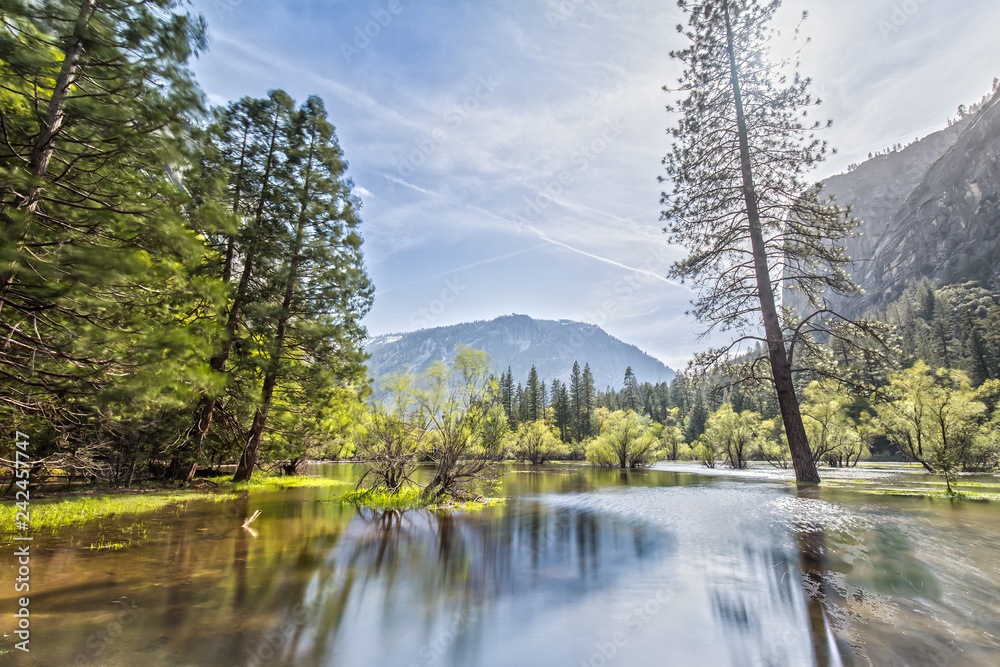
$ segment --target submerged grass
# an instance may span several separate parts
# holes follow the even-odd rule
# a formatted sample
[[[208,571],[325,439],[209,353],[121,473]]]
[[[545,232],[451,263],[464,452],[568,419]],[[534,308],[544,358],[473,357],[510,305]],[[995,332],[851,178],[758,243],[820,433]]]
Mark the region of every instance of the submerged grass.
[[[321,488],[345,486],[348,482],[320,477],[298,476],[285,477],[281,476],[267,476],[255,477],[247,482],[233,482],[229,476],[212,478],[211,482],[218,485],[220,489],[236,492],[241,492],[259,490],[278,490],[292,488]]]
[[[421,490],[412,486],[394,493],[390,493],[383,489],[372,488],[349,492],[343,496],[342,501],[349,504],[379,510],[400,510],[424,508],[428,505],[421,499]]]
[[[506,498],[482,498],[471,501],[460,501],[447,497],[435,503],[428,503],[422,499],[420,488],[410,487],[401,490],[396,493],[390,493],[383,489],[372,488],[349,492],[343,496],[342,502],[381,511],[423,509],[446,511],[476,511],[487,507],[505,505]]]
[[[118,518],[135,516],[161,509],[171,504],[180,504],[193,500],[209,500],[219,501],[233,498],[235,494],[208,494],[203,492],[183,491],[164,491],[154,493],[105,495],[101,497],[92,495],[71,497],[58,500],[39,502],[32,502],[29,508],[29,524],[32,530],[47,529],[55,530],[103,518]],[[0,525],[13,526],[18,508],[13,504],[8,503],[0,506]]]
[[[334,488],[347,486],[349,482],[319,477],[297,476],[290,477],[258,476],[247,482],[235,483],[228,476],[200,479],[194,488],[178,489],[161,487],[156,490],[145,488],[99,495],[92,492],[52,499],[32,500],[28,508],[30,531],[46,530],[55,533],[62,529],[104,519],[113,519],[122,523],[135,520],[145,514],[193,501],[221,502],[235,499],[240,493],[297,488]],[[412,487],[392,495],[383,490],[371,489],[346,493],[341,498],[342,502],[379,510],[425,509],[443,511],[473,511],[506,503],[504,498],[484,498],[473,501],[459,501],[449,497],[432,504],[423,502],[420,488]],[[0,504],[0,526],[14,527],[20,510],[13,500]],[[145,538],[145,529],[141,528],[143,534],[125,542],[116,541],[91,544],[91,550],[119,550]],[[12,542],[14,531],[7,529],[0,543]]]
[[[907,489],[889,488],[887,489],[859,489],[860,492],[870,495],[895,496],[903,497],[955,499],[981,501],[1000,501],[1000,493],[989,493],[965,492],[958,490],[949,495],[946,491],[934,489]]]
[[[330,487],[345,486],[345,482],[325,478],[309,477],[275,477],[265,476],[254,478],[249,482],[233,483],[230,477],[211,478],[196,489],[167,489],[151,492],[145,490],[104,495],[77,495],[60,499],[32,501],[29,506],[29,525],[31,530],[49,530],[53,531],[99,519],[115,518],[120,519],[132,518],[170,506],[196,500],[219,502],[236,498],[238,493],[252,491],[308,487]],[[0,505],[0,525],[7,527],[14,526],[19,510],[15,503],[11,501]],[[5,541],[11,541],[13,536],[8,532]]]

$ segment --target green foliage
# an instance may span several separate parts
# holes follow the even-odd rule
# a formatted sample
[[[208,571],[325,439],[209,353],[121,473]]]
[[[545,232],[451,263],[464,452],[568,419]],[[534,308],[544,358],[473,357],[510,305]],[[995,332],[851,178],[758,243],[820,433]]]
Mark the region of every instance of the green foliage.
[[[599,435],[586,448],[586,458],[592,465],[604,467],[635,468],[645,467],[660,459],[660,444],[653,431],[651,419],[633,412],[617,411],[606,415],[601,420]]]
[[[526,461],[536,465],[543,464],[551,460],[567,456],[570,452],[570,448],[558,439],[542,420],[521,424],[512,437],[511,453],[519,461]]]
[[[0,107],[4,138],[0,176],[0,331],[7,342],[0,350],[0,406],[5,424],[32,434],[33,456],[46,464],[127,486],[144,475],[192,476],[195,462],[220,462],[242,452],[240,479],[248,479],[258,461],[280,461],[290,473],[308,456],[351,454],[351,429],[366,391],[361,320],[371,304],[372,290],[362,262],[359,207],[333,127],[320,98],[312,97],[298,108],[282,90],[215,109],[205,127],[201,95],[186,64],[206,43],[204,20],[187,14],[178,0],[111,0],[4,2],[0,41]]]
[[[358,435],[357,454],[366,464],[366,469],[359,479],[358,489],[367,484],[374,488],[381,488],[391,494],[399,492],[407,484],[412,483],[411,475],[417,464],[417,460],[428,434],[428,421],[412,376],[403,373],[388,380],[385,388],[389,396],[388,400],[375,403],[362,423],[361,431]]]
[[[422,406],[431,432],[423,453],[435,466],[434,476],[423,491],[430,502],[447,495],[463,499],[474,494],[477,487],[495,480],[502,474],[500,463],[505,457],[507,437],[509,430],[504,412],[498,401],[498,384],[489,374],[490,363],[487,353],[460,346],[454,357],[451,369],[439,363],[429,369],[425,381],[426,389],[422,396]]]
[[[716,448],[721,455],[713,458],[723,458],[732,469],[743,469],[748,467],[748,462],[770,429],[770,425],[765,425],[758,413],[747,411],[736,413],[729,404],[725,404],[708,417],[703,447]]]
[[[689,449],[686,444],[683,433],[680,428],[674,425],[663,427],[660,434],[663,456],[669,460],[675,461],[689,457]]]
[[[965,372],[974,386],[978,386],[987,380],[1000,378],[1000,296],[972,283],[943,286],[926,280],[910,285],[899,298],[882,313],[876,313],[895,327],[901,339],[901,364],[907,368],[921,359],[933,367],[953,368]]]
[[[757,457],[767,462],[775,468],[786,469],[790,466],[791,454],[782,424],[780,419],[773,418],[762,422],[763,436],[759,442],[756,453]]]
[[[410,476],[418,458],[434,464],[434,475],[421,493],[425,503],[431,504],[447,496],[462,499],[473,497],[482,486],[493,483],[503,473],[500,464],[505,458],[509,430],[506,413],[501,403],[499,382],[491,375],[488,354],[465,347],[459,347],[450,367],[437,362],[420,378],[403,375],[392,379],[388,386],[390,401],[374,406],[359,438],[358,451],[368,467],[359,482],[359,487],[367,483],[390,494],[397,493],[415,485]]]
[[[119,444],[137,434],[160,436],[173,416],[197,393],[212,386],[204,352],[218,340],[213,320],[222,292],[217,282],[194,272],[205,251],[199,236],[210,220],[188,198],[181,184],[194,117],[200,112],[201,96],[185,64],[205,43],[204,21],[183,12],[182,3],[171,0],[68,2],[12,2],[4,3],[0,43],[0,83],[4,139],[0,172],[0,331],[6,343],[0,351],[0,402],[5,424],[32,431],[38,457],[57,456],[66,467],[111,476],[114,467],[92,463],[134,448]]]
[[[371,488],[359,491],[350,492],[344,495],[342,501],[359,507],[364,507],[380,511],[391,511],[400,512],[408,510],[419,509],[457,511],[473,511],[480,510],[486,507],[499,506],[505,504],[505,498],[480,498],[476,500],[457,501],[447,496],[440,497],[436,503],[430,504],[425,496],[416,488],[411,487],[402,489],[394,494],[379,488]]]
[[[876,406],[879,426],[904,455],[921,463],[928,471],[944,474],[950,493],[952,480],[966,459],[987,410],[965,373],[945,368],[934,370],[919,360],[913,367],[891,377],[887,398]]]
[[[871,457],[867,441],[863,438],[857,422],[848,415],[847,408],[855,401],[837,385],[831,382],[813,381],[804,391],[805,402],[803,408],[804,422],[813,456],[815,461],[825,461],[832,467],[855,466],[859,461]]]

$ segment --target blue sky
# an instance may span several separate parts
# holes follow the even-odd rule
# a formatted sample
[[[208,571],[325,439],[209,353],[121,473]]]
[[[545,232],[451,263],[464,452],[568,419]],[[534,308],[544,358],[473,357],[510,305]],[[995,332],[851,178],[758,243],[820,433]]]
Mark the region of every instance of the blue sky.
[[[514,313],[591,322],[678,368],[707,343],[697,338],[700,325],[684,313],[693,294],[663,277],[682,252],[667,245],[659,218],[661,160],[669,148],[663,84],[673,83],[679,73],[668,52],[683,45],[674,27],[683,19],[673,0],[364,0],[338,1],[194,0],[194,7],[208,19],[212,43],[193,68],[213,105],[282,87],[299,101],[314,93],[324,98],[346,154],[363,209],[366,261],[376,288],[375,304],[365,323],[373,336]],[[874,151],[940,129],[959,104],[977,101],[1000,73],[1000,5],[991,0],[823,0],[787,0],[779,20],[788,35],[804,9],[810,11],[801,65],[825,103],[820,112],[835,122],[827,138],[840,151],[815,174],[817,179],[836,173]]]

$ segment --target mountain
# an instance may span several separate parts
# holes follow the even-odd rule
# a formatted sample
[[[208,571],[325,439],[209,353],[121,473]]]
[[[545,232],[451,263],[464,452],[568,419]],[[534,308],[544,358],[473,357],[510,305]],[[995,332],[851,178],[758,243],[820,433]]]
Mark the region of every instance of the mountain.
[[[897,297],[911,280],[922,278],[939,279],[946,284],[973,281],[993,290],[1000,289],[1000,145],[1000,90],[972,118],[951,148],[929,168],[917,186],[891,218],[874,251],[871,264],[864,273],[861,281],[868,293],[864,300],[866,307],[883,305]]]
[[[839,205],[848,206],[861,222],[854,236],[846,242],[847,254],[854,260],[849,270],[855,282],[865,290],[864,298],[827,296],[832,308],[848,316],[857,316],[895,300],[911,281],[926,278],[949,283],[975,281],[993,290],[1000,289],[1000,125],[1000,91],[996,91],[971,114],[952,125],[899,150],[874,157],[846,174],[835,175],[821,183],[824,193],[833,196]],[[784,303],[794,307],[805,306],[801,296],[789,293]]]
[[[626,344],[594,325],[564,320],[556,321],[536,320],[524,315],[508,315],[489,321],[480,321],[401,334],[382,335],[365,341],[365,351],[372,356],[368,362],[369,375],[377,379],[407,368],[418,374],[436,361],[448,362],[453,356],[456,345],[465,345],[488,353],[498,374],[510,367],[516,381],[525,382],[532,365],[537,368],[540,378],[547,382],[553,379],[568,381],[574,361],[590,364],[597,388],[602,390],[607,386],[621,388],[626,368],[630,366],[640,382],[671,381],[676,373],[661,362],[632,345]]]

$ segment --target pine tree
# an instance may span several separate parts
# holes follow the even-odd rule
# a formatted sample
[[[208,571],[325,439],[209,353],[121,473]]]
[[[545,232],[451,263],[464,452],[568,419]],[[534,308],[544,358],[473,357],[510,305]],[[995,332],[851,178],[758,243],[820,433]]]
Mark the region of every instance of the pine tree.
[[[672,242],[688,247],[690,255],[672,268],[673,277],[694,280],[700,287],[694,314],[711,329],[734,330],[743,334],[732,345],[701,360],[711,366],[742,340],[765,340],[773,384],[779,401],[799,484],[820,482],[810,453],[792,377],[792,355],[796,341],[824,329],[825,318],[809,316],[802,329],[785,330],[774,296],[783,289],[798,291],[819,314],[825,310],[821,302],[823,292],[849,293],[855,290],[844,269],[847,259],[840,244],[857,222],[805,184],[802,176],[827,153],[826,144],[813,135],[820,123],[805,125],[807,109],[818,103],[808,92],[810,81],[796,74],[786,81],[766,58],[768,27],[781,1],[741,0],[680,1],[678,5],[690,15],[687,29],[679,28],[692,45],[670,54],[685,66],[678,91],[687,96],[669,110],[681,115],[671,132],[676,142],[664,162],[673,192],[663,194],[664,218]],[[763,338],[748,333],[763,328]]]
[[[594,435],[592,424],[593,413],[596,407],[597,395],[594,378],[588,362],[585,364],[581,380],[581,404],[582,410],[581,414],[582,424],[581,432],[584,439]]]
[[[573,422],[568,389],[566,383],[561,383],[559,387],[557,414],[558,424],[562,441],[566,443],[570,441]]]
[[[705,406],[702,392],[698,390],[692,408],[686,419],[685,426],[685,438],[690,443],[696,442],[701,435],[705,432],[705,428],[709,413]]]
[[[547,420],[547,408],[549,404],[548,393],[546,384],[543,380],[540,385],[539,400],[539,412],[540,418],[543,422]]]
[[[638,412],[641,407],[638,383],[631,366],[628,366],[625,372],[623,390],[623,402],[625,409]]]
[[[582,381],[580,367],[578,361],[574,361],[570,378],[569,395],[571,415],[571,427],[574,439],[579,442],[583,439],[583,421],[582,412],[583,408],[582,391]]]
[[[527,421],[536,421],[542,418],[542,409],[541,384],[536,367],[533,365],[530,370],[527,382],[525,388],[525,395],[527,403]]]
[[[517,414],[517,423],[520,424],[529,421],[529,400],[528,393],[524,391],[523,385],[519,382],[518,383],[515,395],[515,399]]]
[[[229,367],[235,345],[241,346],[251,338],[247,331],[246,311],[262,299],[258,288],[267,282],[267,274],[278,261],[273,244],[278,235],[281,223],[274,215],[286,201],[290,175],[287,171],[287,161],[292,150],[294,105],[290,97],[282,91],[272,91],[266,99],[245,98],[222,109],[215,109],[216,121],[207,133],[205,178],[218,174],[226,178],[232,213],[239,221],[238,228],[227,231],[212,240],[217,250],[216,274],[230,287],[230,297],[221,323],[224,333],[220,346],[210,360],[211,370],[221,378],[229,378],[228,387],[230,395],[243,392],[243,387],[233,380],[234,375]],[[221,398],[218,393],[206,392],[200,401],[192,430],[194,459],[187,473],[188,482],[194,475]],[[239,423],[239,404],[253,400],[245,397],[229,407],[231,429]],[[246,438],[238,426],[233,438],[245,443]]]
[[[346,163],[321,99],[311,96],[294,117],[285,205],[280,211],[285,217],[275,240],[283,265],[272,277],[269,287],[271,298],[256,311],[257,335],[263,337],[263,382],[249,434],[234,480],[247,481],[252,475],[275,394],[281,379],[299,393],[310,395],[310,387],[320,392],[341,384],[362,385],[365,375],[361,345],[366,333],[360,322],[371,306],[373,292],[363,265],[357,206],[352,194],[353,184],[345,178]]]
[[[204,249],[198,237],[204,222],[180,186],[194,116],[200,112],[202,98],[185,63],[206,44],[204,21],[183,12],[181,3],[170,0],[94,0],[29,2],[4,2],[0,50],[0,84],[3,90],[0,215],[0,369],[0,405],[24,415],[45,412],[47,428],[62,431],[62,439],[92,442],[94,424],[150,423],[152,415],[175,409],[208,383],[202,352],[214,334],[210,321],[219,292],[217,284],[194,275]]]
[[[509,365],[507,371],[501,375],[500,384],[500,398],[501,404],[504,409],[511,430],[516,430],[517,426],[517,413],[515,401],[515,393],[513,383],[512,369]]]

